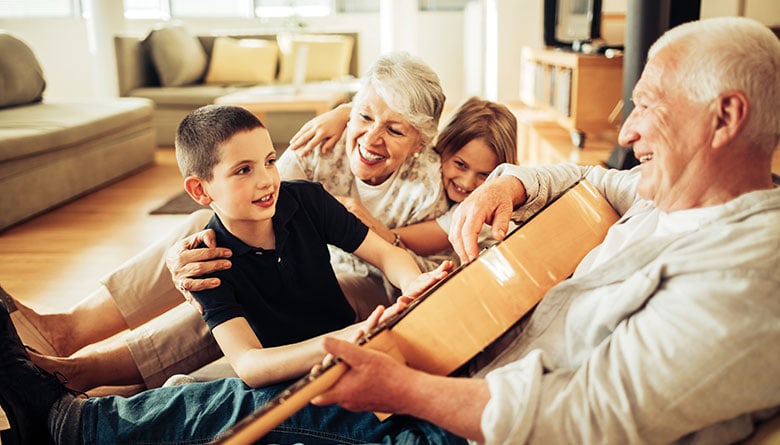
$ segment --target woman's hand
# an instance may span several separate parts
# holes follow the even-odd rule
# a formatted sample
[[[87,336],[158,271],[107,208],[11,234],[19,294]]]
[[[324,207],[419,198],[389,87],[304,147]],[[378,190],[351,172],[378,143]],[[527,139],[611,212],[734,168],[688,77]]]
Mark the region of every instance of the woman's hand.
[[[207,229],[189,236],[171,246],[166,253],[166,265],[178,290],[182,293],[186,300],[202,313],[202,308],[192,295],[190,291],[197,291],[214,288],[220,286],[220,280],[216,278],[199,279],[200,276],[219,270],[225,270],[231,268],[231,262],[221,258],[228,258],[233,254],[229,249],[217,247],[214,230]],[[207,247],[199,248],[204,243]]]
[[[301,156],[306,156],[319,145],[322,153],[326,153],[332,149],[341,137],[346,127],[350,115],[351,105],[347,104],[342,104],[334,109],[315,117],[304,124],[301,128],[291,139],[288,148],[295,151],[299,151]]]

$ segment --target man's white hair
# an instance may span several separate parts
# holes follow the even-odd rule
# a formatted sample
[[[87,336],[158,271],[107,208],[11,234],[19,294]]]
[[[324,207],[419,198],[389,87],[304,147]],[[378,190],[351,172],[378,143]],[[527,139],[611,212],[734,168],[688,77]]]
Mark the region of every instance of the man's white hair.
[[[659,38],[651,47],[648,54],[648,61],[671,45],[676,60],[680,84],[697,101],[706,102],[729,90],[741,90],[748,97],[750,109],[745,131],[748,138],[761,149],[772,152],[780,142],[780,113],[778,109],[780,102],[780,41],[768,27],[755,20],[741,17],[718,17],[689,22],[670,29]]]

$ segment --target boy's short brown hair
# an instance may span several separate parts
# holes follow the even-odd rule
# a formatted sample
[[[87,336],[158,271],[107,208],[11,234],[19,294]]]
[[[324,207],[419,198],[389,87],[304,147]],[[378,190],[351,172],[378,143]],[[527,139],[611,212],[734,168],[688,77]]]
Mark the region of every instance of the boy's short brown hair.
[[[206,105],[195,110],[185,117],[179,125],[175,141],[175,149],[178,166],[183,176],[196,176],[207,181],[212,179],[214,166],[220,161],[219,147],[238,133],[253,130],[257,128],[265,128],[261,121],[251,112],[241,107],[226,105]]]

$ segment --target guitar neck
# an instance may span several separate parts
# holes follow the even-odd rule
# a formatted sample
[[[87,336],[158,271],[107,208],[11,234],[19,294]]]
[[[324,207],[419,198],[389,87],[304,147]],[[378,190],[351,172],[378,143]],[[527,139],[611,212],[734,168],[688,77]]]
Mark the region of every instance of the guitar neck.
[[[228,445],[244,445],[255,441],[269,432],[274,428],[306,405],[315,397],[330,388],[348,369],[346,365],[338,360],[335,360],[318,372],[307,375],[275,396],[259,409],[236,424],[221,437],[216,443]]]

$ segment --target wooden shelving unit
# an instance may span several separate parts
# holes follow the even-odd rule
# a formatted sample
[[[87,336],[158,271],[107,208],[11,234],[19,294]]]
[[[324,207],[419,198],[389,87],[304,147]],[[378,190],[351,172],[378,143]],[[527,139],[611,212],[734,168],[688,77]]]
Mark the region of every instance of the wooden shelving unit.
[[[601,132],[614,130],[617,124],[610,122],[610,116],[616,109],[622,98],[622,56],[608,58],[602,55],[590,55],[554,49],[534,49],[526,47],[522,49],[521,100],[527,106],[551,111],[559,124],[570,132],[572,142],[575,146],[583,148],[585,138]]]
[[[581,147],[572,145],[569,132],[559,124],[556,116],[552,111],[532,108],[520,103],[508,104],[518,121],[518,161],[520,165],[531,166],[564,162],[572,162],[583,165],[604,165],[616,143],[617,137],[617,130],[600,132],[587,138]]]

